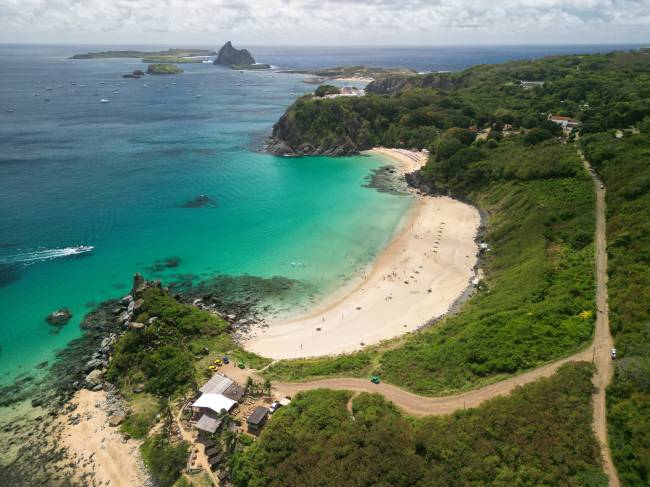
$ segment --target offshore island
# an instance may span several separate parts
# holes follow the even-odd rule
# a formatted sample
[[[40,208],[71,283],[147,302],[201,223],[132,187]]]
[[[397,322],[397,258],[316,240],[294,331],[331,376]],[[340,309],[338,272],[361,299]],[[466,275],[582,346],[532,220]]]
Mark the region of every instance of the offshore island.
[[[473,67],[458,73],[404,73],[377,75],[361,92],[326,86],[296,100],[274,126],[267,150],[289,156],[371,154],[388,160],[394,184],[414,200],[392,241],[362,275],[305,315],[270,324],[252,308],[227,306],[227,294],[194,289],[175,290],[136,274],[130,292],[102,304],[83,321],[87,335],[74,344],[87,361],[61,361],[54,368],[51,404],[44,397],[18,412],[8,447],[13,459],[3,478],[86,485],[145,485],[149,476],[161,485],[590,485],[640,485],[648,480],[644,452],[647,390],[647,309],[636,305],[650,288],[646,271],[635,256],[647,254],[649,195],[647,156],[650,150],[650,116],[646,83],[650,57],[643,51],[547,58]],[[37,420],[38,431],[23,424],[24,418],[43,418],[49,410],[55,418],[51,424]],[[252,65],[250,53],[224,60],[229,66]],[[48,465],[39,464],[32,441],[49,454]]]

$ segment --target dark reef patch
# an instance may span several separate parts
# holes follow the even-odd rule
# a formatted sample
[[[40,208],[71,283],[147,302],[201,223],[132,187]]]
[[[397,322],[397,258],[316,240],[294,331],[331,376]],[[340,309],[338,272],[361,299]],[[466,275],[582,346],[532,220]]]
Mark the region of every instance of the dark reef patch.
[[[167,269],[175,268],[179,266],[182,260],[179,256],[173,256],[158,260],[154,261],[152,265],[144,268],[145,271],[152,273],[158,273],[162,272]]]
[[[21,279],[22,275],[22,270],[20,266],[12,264],[0,264],[0,287],[6,286]]]
[[[367,182],[361,186],[363,187],[375,189],[380,192],[398,195],[403,195],[408,194],[406,181],[397,169],[391,165],[387,165],[375,169],[365,178]]]
[[[206,207],[210,208],[214,208],[218,207],[218,202],[214,199],[206,195],[201,194],[203,195],[199,195],[192,199],[187,201],[180,206],[183,208],[202,208]]]

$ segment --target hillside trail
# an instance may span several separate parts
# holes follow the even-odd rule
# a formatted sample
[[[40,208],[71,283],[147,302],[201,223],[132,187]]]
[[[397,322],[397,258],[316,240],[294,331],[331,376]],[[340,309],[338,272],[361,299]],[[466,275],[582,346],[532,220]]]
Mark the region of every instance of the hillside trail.
[[[610,351],[613,347],[613,340],[610,332],[607,283],[608,279],[608,262],[606,242],[606,188],[581,151],[577,151],[584,166],[591,176],[594,182],[596,197],[596,234],[595,238],[596,252],[596,291],[597,313],[595,329],[593,359],[596,369],[593,379],[595,387],[592,400],[594,410],[593,427],[600,446],[604,469],[608,477],[610,487],[619,487],[620,483],[608,444],[606,404],[606,390],[613,377],[613,367]]]
[[[613,343],[609,328],[609,318],[607,284],[607,257],[606,248],[605,187],[579,150],[579,154],[585,168],[593,179],[596,197],[596,290],[597,312],[593,344],[587,349],[535,369],[477,389],[455,395],[440,397],[426,397],[409,392],[394,385],[383,383],[375,384],[364,378],[338,378],[324,379],[302,382],[273,382],[273,388],[276,394],[284,396],[292,396],[300,392],[324,388],[331,389],[376,393],[380,394],[407,413],[414,416],[445,415],[463,409],[476,407],[486,401],[496,397],[510,394],[515,388],[552,375],[563,365],[569,362],[591,360],[595,364],[593,403],[594,412],[593,427],[601,449],[604,469],[609,479],[609,487],[619,487],[620,484],[608,445],[605,394],[613,375],[613,368],[610,353]]]

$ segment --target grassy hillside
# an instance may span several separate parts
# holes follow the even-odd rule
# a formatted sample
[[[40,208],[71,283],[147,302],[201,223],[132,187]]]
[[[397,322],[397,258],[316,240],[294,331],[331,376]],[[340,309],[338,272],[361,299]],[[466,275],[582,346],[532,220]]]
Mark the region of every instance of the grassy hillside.
[[[451,191],[465,195],[487,212],[487,240],[492,248],[484,261],[485,278],[478,293],[463,307],[462,311],[423,331],[403,339],[399,346],[373,350],[331,359],[280,361],[267,371],[272,378],[293,380],[313,376],[379,374],[383,379],[422,394],[435,395],[454,392],[497,380],[505,375],[523,371],[575,351],[589,342],[593,329],[594,303],[593,255],[594,207],[592,183],[581,167],[574,148],[551,140],[529,147],[521,137],[502,141],[494,149],[485,144],[471,146],[478,154],[478,159],[460,169],[453,179],[467,182]],[[438,165],[446,163],[433,154],[428,169],[435,172]]]
[[[403,416],[380,396],[363,393],[353,400],[353,418],[345,407],[351,395],[347,392],[321,390],[300,394],[289,407],[278,410],[258,440],[247,450],[236,455],[232,463],[233,484],[238,487],[289,486],[504,486],[575,486],[606,487],[607,481],[600,468],[599,450],[591,428],[591,365],[580,363],[565,366],[554,376],[518,389],[509,397],[495,399],[478,408],[446,416],[414,420]]]
[[[650,485],[650,304],[650,207],[650,118],[641,125],[642,133],[635,135],[629,132],[619,140],[611,132],[587,136],[583,141],[586,155],[606,182],[608,211],[607,220],[609,267],[609,292],[610,322],[620,356],[615,363],[615,379],[607,394],[610,444],[623,485],[639,487]]]

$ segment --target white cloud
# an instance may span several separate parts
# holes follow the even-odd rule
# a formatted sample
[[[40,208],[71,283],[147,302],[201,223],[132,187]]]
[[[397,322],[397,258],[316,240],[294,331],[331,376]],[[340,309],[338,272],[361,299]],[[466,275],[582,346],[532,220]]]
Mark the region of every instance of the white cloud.
[[[650,0],[335,0],[30,0],[0,0],[0,40],[13,41],[41,40],[126,42],[148,40],[233,38],[247,42],[325,43],[370,42],[431,44],[431,40],[514,42],[582,42],[637,42],[650,38]]]

